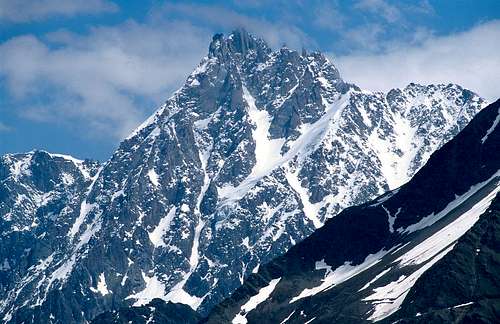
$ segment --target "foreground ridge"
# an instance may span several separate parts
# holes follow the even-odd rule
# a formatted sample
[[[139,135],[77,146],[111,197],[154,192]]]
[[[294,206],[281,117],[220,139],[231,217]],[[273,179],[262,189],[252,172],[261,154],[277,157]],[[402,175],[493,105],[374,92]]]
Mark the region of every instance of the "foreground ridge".
[[[211,323],[297,323],[312,322],[359,323],[368,321],[394,323],[413,323],[453,321],[459,323],[498,321],[498,291],[500,284],[496,262],[499,251],[493,247],[498,241],[500,190],[500,128],[495,121],[500,114],[500,100],[479,113],[463,131],[433,154],[427,163],[407,184],[368,203],[346,209],[282,256],[263,266],[227,299],[213,309],[206,322]],[[246,303],[276,280],[280,281],[249,311],[244,311]]]

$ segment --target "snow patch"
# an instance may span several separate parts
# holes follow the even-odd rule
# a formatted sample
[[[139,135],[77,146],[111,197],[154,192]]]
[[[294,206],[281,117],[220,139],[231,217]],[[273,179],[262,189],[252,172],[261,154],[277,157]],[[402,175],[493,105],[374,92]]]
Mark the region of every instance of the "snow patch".
[[[150,169],[147,174],[150,181],[155,187],[159,187],[160,186],[159,177],[155,170],[154,169]]]
[[[338,121],[342,111],[348,103],[351,93],[349,92],[330,105],[323,99],[326,108],[325,114],[320,119],[313,123],[309,124],[302,124],[299,129],[301,135],[294,141],[287,143],[289,149],[285,155],[281,156],[280,151],[285,139],[268,140],[267,135],[270,121],[263,118],[258,126],[259,130],[254,137],[256,141],[256,146],[262,146],[263,148],[258,155],[261,161],[256,164],[257,168],[254,167],[251,174],[236,187],[230,185],[226,185],[218,190],[219,197],[228,204],[238,200],[245,196],[248,192],[257,182],[277,168],[284,165],[296,157],[301,158],[305,158],[322,143],[322,140],[328,132],[331,132],[338,128]],[[250,96],[247,100],[253,104],[249,104],[251,110],[255,109],[254,99]],[[265,154],[266,150],[270,152],[270,156]],[[269,113],[265,112],[261,116]],[[258,172],[253,172],[257,170],[261,170]]]
[[[248,323],[246,317],[248,313],[256,308],[260,304],[269,298],[270,296],[281,279],[282,278],[278,278],[270,281],[268,285],[260,289],[257,294],[251,297],[246,303],[241,306],[240,311],[233,319],[232,322],[234,324],[244,324]]]
[[[393,267],[389,267],[374,277],[374,278],[361,288],[357,291],[359,292],[366,289],[371,285],[377,281],[379,279],[389,272],[392,268]]]
[[[401,207],[400,209],[399,207],[397,211],[393,216],[387,208],[382,205],[381,207],[384,209],[388,216],[389,229],[390,233],[393,233],[394,231],[394,223],[398,215],[401,211]]]
[[[484,144],[484,143],[487,139],[490,134],[495,130],[500,121],[500,109],[499,107],[497,116],[492,125],[487,131],[485,135],[481,140],[482,143]]]
[[[181,211],[181,212],[185,213],[189,213],[190,211],[190,207],[186,204],[182,204],[180,209]]]
[[[31,175],[31,171],[29,169],[31,165],[31,161],[33,154],[34,153],[29,153],[31,154],[28,154],[23,158],[17,161],[13,162],[13,163],[10,167],[10,172],[15,181],[18,181],[21,176],[26,175]],[[10,154],[6,156],[10,158]]]
[[[99,293],[103,296],[104,296],[111,293],[111,292],[112,291],[108,290],[106,282],[104,273],[101,273],[98,278],[97,288],[90,287],[90,290],[96,293],[98,292]]]
[[[478,221],[481,214],[482,214],[488,209],[496,195],[500,190],[500,186],[497,186],[494,190],[468,210],[462,214],[456,219],[448,225],[428,238],[406,253],[397,259],[400,267],[422,264],[432,258],[439,252],[458,240],[463,235]]]
[[[95,184],[100,174],[104,167],[101,167],[93,178],[91,183],[88,188],[85,194],[85,197],[81,204],[79,216],[76,219],[67,235],[72,239],[78,233],[80,228],[88,214],[91,210],[99,206],[96,204],[88,204],[87,199]]]
[[[395,260],[399,268],[408,267],[420,266],[420,268],[407,277],[401,276],[399,279],[388,284],[374,289],[374,293],[362,300],[371,302],[374,306],[373,311],[367,320],[378,321],[389,316],[398,310],[405,298],[411,288],[421,275],[439,260],[452,250],[458,239],[466,233],[477,221],[480,217],[488,208],[500,189],[498,185],[491,192],[468,210],[464,212],[452,222]],[[476,192],[486,183],[479,185],[473,186],[469,192]],[[465,194],[457,199],[461,203],[465,201],[464,196],[470,197],[470,195]],[[366,286],[361,289],[368,288]]]
[[[303,211],[305,215],[313,224],[317,228],[321,227],[322,223],[318,216],[320,208],[323,207],[323,203],[318,203],[314,204],[310,203],[308,189],[303,187],[300,182],[296,173],[291,173],[293,172],[288,171],[285,175],[288,182],[294,191],[298,194],[303,206]]]
[[[62,181],[65,186],[69,186],[73,184],[74,183],[74,179],[73,176],[67,173],[63,172],[61,175]]]
[[[389,316],[397,311],[403,302],[410,289],[422,274],[451,250],[454,246],[451,246],[437,255],[430,261],[407,277],[401,276],[399,279],[379,288],[375,288],[373,294],[363,299],[363,301],[367,301],[372,302],[373,307],[373,311],[367,319],[371,321],[379,321]]]
[[[492,180],[500,176],[500,170],[498,170],[492,177],[485,181],[472,186],[470,188],[467,192],[461,195],[456,197],[456,199],[451,202],[441,211],[437,214],[432,213],[429,215],[424,217],[417,223],[413,224],[409,226],[405,229],[399,228],[398,231],[400,233],[411,233],[424,228],[430,226],[439,220],[443,217],[466,201]]]
[[[326,270],[324,279],[322,279],[322,283],[318,286],[304,289],[298,296],[292,298],[289,303],[293,303],[301,299],[312,296],[329,289],[353,277],[376,264],[381,261],[382,258],[388,251],[381,250],[375,254],[371,254],[366,257],[363,263],[353,266],[350,261],[332,271],[331,266],[327,265],[323,260],[316,262],[316,270]]]
[[[143,279],[146,285],[146,287],[141,291],[135,294],[129,296],[124,299],[134,299],[137,301],[132,305],[136,306],[140,306],[144,305],[148,303],[155,298],[159,298],[165,300],[165,285],[154,275],[151,277],[149,277],[141,270]]]
[[[151,242],[156,248],[161,247],[167,247],[163,239],[170,227],[170,225],[176,213],[176,208],[174,205],[169,211],[166,216],[161,219],[159,223],[152,232],[148,232],[149,237]]]
[[[249,177],[259,178],[267,174],[278,165],[282,157],[280,151],[285,139],[269,139],[269,129],[271,124],[272,118],[266,110],[260,110],[256,107],[254,99],[245,86],[243,86],[243,98],[247,104],[248,108],[247,112],[252,122],[256,127],[252,131],[252,135],[255,142],[255,154],[256,162]]]

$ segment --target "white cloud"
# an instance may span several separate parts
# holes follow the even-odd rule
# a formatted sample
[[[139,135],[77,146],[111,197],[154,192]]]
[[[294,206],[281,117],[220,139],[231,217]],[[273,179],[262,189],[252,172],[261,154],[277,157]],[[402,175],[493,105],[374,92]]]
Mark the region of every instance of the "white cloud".
[[[360,0],[354,7],[379,15],[389,22],[393,23],[401,19],[402,15],[401,11],[395,6],[390,4],[383,0]]]
[[[262,38],[272,47],[276,48],[286,44],[289,48],[300,49],[304,46],[314,45],[315,44],[311,38],[289,21],[284,20],[270,21],[260,18],[255,18],[240,14],[232,10],[217,6],[182,4],[169,3],[164,5],[158,14],[162,14],[179,15],[195,24],[201,22],[206,26],[210,26],[224,30],[233,29],[237,27],[243,27],[252,33]]]
[[[92,14],[110,12],[115,12],[119,9],[114,3],[104,0],[66,0],[62,1],[58,0],[35,0],[29,1],[15,0],[0,1],[0,22],[4,21],[11,22],[18,22],[39,21],[54,16],[72,16],[80,14]]]
[[[116,139],[124,136],[140,122],[178,87],[207,51],[209,34],[187,23],[173,22],[152,25],[129,22],[113,27],[93,28],[88,35],[78,35],[62,31],[40,38],[30,35],[17,37],[0,44],[0,75],[4,80],[4,84],[12,97],[14,109],[18,109],[21,115],[36,120],[65,123],[78,130],[85,130],[84,135],[93,134],[97,136],[110,135]]]
[[[12,100],[11,108],[17,110],[17,114],[29,119],[44,122],[64,124],[85,136],[90,135],[113,142],[124,137],[177,89],[206,53],[214,29],[228,31],[237,27],[244,27],[267,40],[271,46],[280,46],[284,43],[291,47],[298,48],[307,42],[307,36],[298,29],[287,24],[271,22],[263,19],[254,19],[220,7],[166,4],[152,9],[146,22],[140,23],[130,20],[119,25],[107,27],[94,27],[84,34],[77,34],[63,30],[37,37],[31,34],[15,37],[0,44],[0,77]]]
[[[500,97],[498,86],[500,71],[500,19],[478,25],[467,31],[446,36],[433,36],[429,34],[421,35],[419,44],[406,45],[398,44],[393,44],[380,54],[365,52],[338,57],[333,56],[333,62],[338,66],[346,80],[353,82],[363,88],[374,90],[386,91],[392,88],[404,86],[411,82],[427,83],[457,83],[476,92],[489,100],[494,100]]]

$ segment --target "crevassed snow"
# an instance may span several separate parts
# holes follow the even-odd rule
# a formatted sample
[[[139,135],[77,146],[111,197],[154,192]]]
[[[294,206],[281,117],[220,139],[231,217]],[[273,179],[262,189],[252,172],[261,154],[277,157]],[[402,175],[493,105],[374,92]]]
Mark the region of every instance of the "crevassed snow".
[[[484,143],[487,139],[489,135],[493,132],[499,123],[500,121],[500,109],[499,107],[497,116],[492,125],[487,131],[485,135],[481,140],[482,143],[484,144]]]
[[[389,252],[382,250],[375,254],[371,254],[366,257],[363,263],[353,266],[348,262],[332,271],[330,266],[323,262],[324,260],[316,262],[316,270],[321,270],[326,269],[325,277],[320,285],[312,288],[306,288],[297,296],[292,298],[289,303],[293,303],[300,299],[312,296],[329,289],[351,278],[376,264],[381,260],[384,255]]]
[[[249,312],[253,310],[260,304],[269,298],[270,296],[281,279],[280,277],[276,279],[272,279],[267,286],[263,287],[264,288],[259,289],[258,293],[250,298],[246,303],[241,306],[240,311],[233,319],[232,322],[234,324],[245,324],[248,322],[246,316]]]
[[[147,174],[150,181],[155,187],[159,187],[160,183],[159,182],[159,177],[158,175],[154,169],[150,169]]]
[[[410,289],[422,274],[451,250],[454,246],[450,246],[445,250],[435,256],[435,257],[409,276],[408,277],[402,276],[399,279],[381,287],[375,288],[373,294],[363,299],[363,301],[370,301],[374,306],[373,311],[367,319],[371,321],[379,321],[391,315],[399,309]]]
[[[169,229],[172,221],[175,216],[176,212],[176,208],[174,205],[169,211],[166,216],[161,219],[159,223],[152,232],[148,232],[148,233],[150,240],[155,247],[156,248],[161,247],[165,247],[166,245],[163,239],[165,235]]]
[[[400,228],[397,231],[400,233],[411,233],[429,226],[433,224],[445,216],[454,209],[459,206],[466,201],[492,180],[500,176],[500,170],[498,170],[492,177],[485,181],[471,186],[469,190],[465,193],[461,195],[456,197],[456,199],[451,202],[441,211],[437,214],[432,213],[429,215],[424,217],[417,223],[411,225],[404,229]]]

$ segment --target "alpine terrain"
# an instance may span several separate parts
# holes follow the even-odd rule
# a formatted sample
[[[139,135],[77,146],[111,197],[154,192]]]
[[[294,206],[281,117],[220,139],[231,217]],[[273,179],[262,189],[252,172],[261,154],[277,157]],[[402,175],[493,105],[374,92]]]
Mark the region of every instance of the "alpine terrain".
[[[361,323],[370,321],[392,323],[497,323],[500,318],[500,244],[500,100],[480,112],[463,131],[431,156],[426,165],[406,184],[368,203],[346,209],[285,254],[264,265],[227,299],[215,308],[206,321],[210,323]]]
[[[239,307],[258,286],[277,285],[275,292],[285,299],[270,314],[280,321],[295,309],[308,302],[325,271],[314,271],[314,261],[337,279],[338,270],[360,269],[383,257],[378,266],[384,271],[390,259],[405,255],[421,239],[449,218],[431,225],[436,216],[423,217],[442,210],[456,194],[461,195],[479,182],[492,181],[489,166],[460,170],[469,160],[450,159],[450,172],[436,172],[430,177],[421,172],[412,182],[431,181],[427,186],[408,185],[376,207],[357,207],[334,217],[346,207],[362,204],[407,182],[428,160],[432,153],[459,133],[486,104],[478,95],[455,84],[423,85],[413,84],[384,93],[366,91],[343,81],[336,67],[320,53],[298,52],[284,47],[276,51],[242,29],[228,36],[214,35],[207,54],[183,86],[121,144],[111,158],[102,165],[39,151],[2,156],[0,163],[0,318],[7,323],[85,323],[101,313],[132,305],[146,305],[155,299],[186,304],[203,316],[241,285],[249,274],[256,273],[232,298],[231,307],[211,316],[227,318],[240,313]],[[467,147],[471,160],[493,151],[495,131],[481,146]],[[311,238],[262,270],[261,266],[286,251],[319,228]],[[289,266],[272,266],[302,253],[308,257]],[[378,299],[371,286],[361,291],[375,305]],[[394,268],[381,281],[410,272]],[[444,186],[452,175],[460,185]],[[468,193],[478,200],[487,191]],[[371,319],[387,311],[372,310]],[[354,305],[356,309],[369,311],[371,306]],[[289,305],[292,290],[299,298]],[[416,261],[409,257],[400,262],[409,265]],[[271,307],[264,302],[256,310]],[[403,248],[402,242],[413,242]]]

